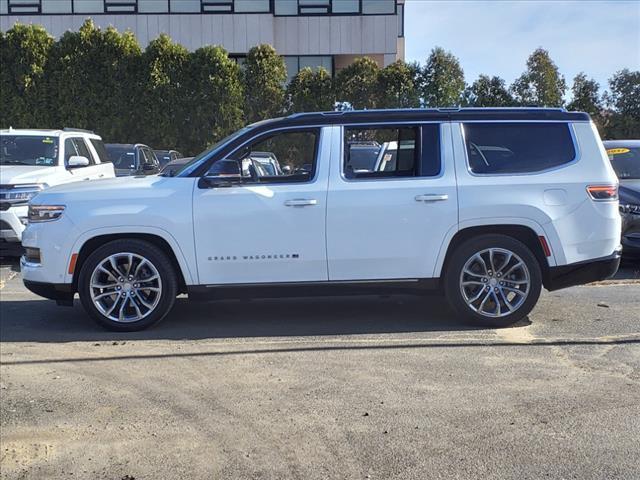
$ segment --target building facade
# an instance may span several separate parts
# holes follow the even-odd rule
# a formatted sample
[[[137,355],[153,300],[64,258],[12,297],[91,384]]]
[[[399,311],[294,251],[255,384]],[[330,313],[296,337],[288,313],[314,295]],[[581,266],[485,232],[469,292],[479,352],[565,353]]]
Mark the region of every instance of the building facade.
[[[0,0],[0,29],[5,32],[16,22],[40,24],[56,38],[68,30],[77,30],[86,18],[91,17],[97,25],[103,28],[112,25],[121,31],[132,30],[143,47],[163,32],[176,41],[192,51],[204,45],[221,45],[241,63],[249,48],[259,44],[271,44],[284,57],[290,79],[301,68],[322,66],[333,74],[360,56],[370,56],[382,67],[404,57],[404,0]]]

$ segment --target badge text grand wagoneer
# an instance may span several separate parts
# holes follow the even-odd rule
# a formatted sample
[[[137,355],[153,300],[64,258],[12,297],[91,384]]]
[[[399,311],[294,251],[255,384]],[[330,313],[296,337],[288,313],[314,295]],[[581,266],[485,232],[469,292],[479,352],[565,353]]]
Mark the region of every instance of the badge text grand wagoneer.
[[[76,292],[88,313],[104,327],[120,330],[142,329],[162,319],[170,310],[181,291],[193,298],[220,298],[244,294],[254,296],[399,292],[419,293],[431,288],[442,288],[455,311],[467,319],[491,325],[509,325],[527,315],[537,302],[542,287],[552,290],[610,277],[619,266],[621,219],[618,211],[617,180],[596,130],[587,114],[554,109],[453,109],[309,113],[257,123],[235,133],[195,158],[172,176],[152,176],[73,184],[47,189],[30,201],[29,224],[22,237],[26,252],[22,260],[23,281],[32,292],[70,305]]]

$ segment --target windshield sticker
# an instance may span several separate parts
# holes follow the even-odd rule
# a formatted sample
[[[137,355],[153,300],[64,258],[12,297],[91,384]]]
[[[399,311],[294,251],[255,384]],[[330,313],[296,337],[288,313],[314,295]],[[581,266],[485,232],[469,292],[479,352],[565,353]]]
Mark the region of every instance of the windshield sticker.
[[[50,158],[40,157],[40,158],[35,159],[36,165],[42,165],[49,166],[54,165],[54,159]]]
[[[607,150],[607,154],[610,155],[618,155],[628,153],[630,152],[630,149],[626,148],[612,148]]]
[[[52,144],[54,143],[53,139],[49,137],[46,137],[42,139],[42,143],[47,144]]]

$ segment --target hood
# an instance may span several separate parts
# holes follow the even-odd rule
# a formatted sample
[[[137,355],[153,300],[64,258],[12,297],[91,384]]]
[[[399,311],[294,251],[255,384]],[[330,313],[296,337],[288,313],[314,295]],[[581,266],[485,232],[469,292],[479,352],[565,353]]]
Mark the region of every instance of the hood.
[[[631,179],[627,180],[620,180],[619,193],[620,204],[623,205],[627,204],[640,205],[640,179]]]
[[[30,201],[34,204],[59,204],[68,205],[75,202],[84,202],[88,201],[102,203],[106,205],[123,202],[131,203],[140,200],[157,199],[171,195],[178,185],[173,182],[196,180],[195,178],[173,178],[152,175],[148,176],[138,176],[120,177],[82,182],[67,183],[49,188],[41,192]]]
[[[47,183],[47,179],[55,176],[59,173],[58,169],[51,166],[32,166],[10,165],[2,165],[0,168],[0,184],[7,185],[24,184]]]

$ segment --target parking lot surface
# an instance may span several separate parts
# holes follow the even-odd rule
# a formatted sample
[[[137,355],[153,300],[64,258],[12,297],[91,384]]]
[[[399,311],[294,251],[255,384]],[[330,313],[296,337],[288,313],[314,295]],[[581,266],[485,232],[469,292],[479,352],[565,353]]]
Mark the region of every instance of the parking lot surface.
[[[79,478],[86,479],[215,479],[220,478],[291,479],[420,479],[439,478],[528,479],[555,478],[588,479],[640,478],[640,285],[628,271],[618,281],[544,294],[527,323],[508,329],[474,329],[457,321],[441,297],[374,297],[238,301],[192,304],[181,298],[168,318],[151,330],[129,334],[105,332],[93,324],[78,305],[66,309],[27,293],[14,266],[2,268],[0,299],[0,365],[1,478],[10,479]]]

